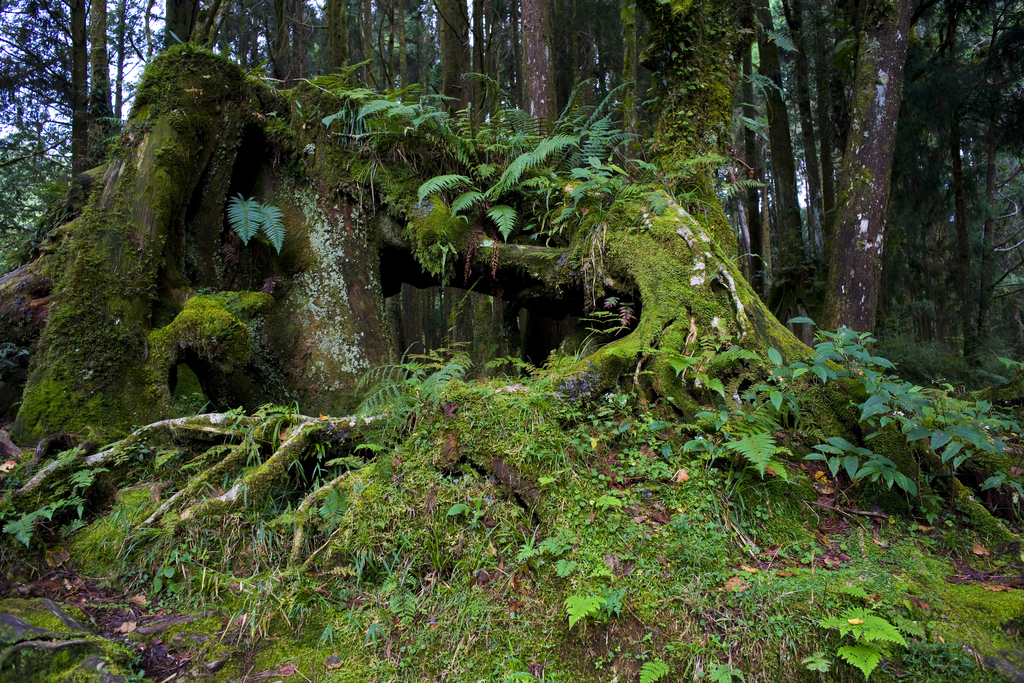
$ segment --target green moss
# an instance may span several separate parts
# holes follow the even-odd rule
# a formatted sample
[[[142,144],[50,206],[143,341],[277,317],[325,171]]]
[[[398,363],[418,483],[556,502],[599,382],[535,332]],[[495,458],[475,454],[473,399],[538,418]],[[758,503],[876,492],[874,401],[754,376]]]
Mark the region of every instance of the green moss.
[[[469,232],[469,224],[465,217],[452,215],[441,197],[430,196],[420,205],[412,209],[413,217],[408,224],[406,233],[414,249],[414,254],[419,262],[427,272],[441,280],[443,286],[452,279],[460,253],[464,253]]]

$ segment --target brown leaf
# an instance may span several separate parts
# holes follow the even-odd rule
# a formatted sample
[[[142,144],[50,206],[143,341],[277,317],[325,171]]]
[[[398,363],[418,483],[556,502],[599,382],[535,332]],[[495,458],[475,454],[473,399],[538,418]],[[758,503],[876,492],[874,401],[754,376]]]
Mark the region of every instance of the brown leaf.
[[[114,629],[114,633],[126,634],[131,633],[135,631],[137,627],[137,622],[133,621],[124,621],[121,625]]]
[[[1019,476],[1024,475],[1024,469],[1013,465],[1010,469],[1010,473],[1015,476]]]
[[[689,481],[689,475],[685,469],[679,469],[676,473],[674,477],[676,483],[681,483]]]
[[[664,556],[659,556],[658,555],[657,560],[662,566],[669,566],[668,562]]]
[[[444,443],[443,450],[444,458],[446,462],[454,464],[458,459],[458,454],[455,434],[451,433],[448,434]]]
[[[148,600],[144,594],[137,594],[130,599],[131,603],[141,606],[148,604]]]
[[[918,525],[918,530],[926,533],[932,531],[934,527],[922,525]]]
[[[432,490],[428,492],[425,503],[425,509],[428,515],[433,513],[437,511],[437,507],[436,496],[435,492]]]
[[[332,654],[324,660],[324,664],[327,670],[332,670],[337,669],[341,667],[343,663],[337,651]]]
[[[16,461],[10,460],[0,464],[0,473],[6,473],[12,471],[17,465]]]
[[[726,581],[724,584],[724,588],[729,591],[736,592],[743,592],[749,588],[749,584],[745,582],[740,576],[734,576]]]
[[[284,664],[279,667],[279,671],[280,675],[288,677],[293,675],[298,671],[298,666],[291,662],[289,662]]]
[[[910,602],[920,609],[924,611],[931,611],[930,605],[922,600],[918,598],[913,596],[909,596]]]
[[[739,570],[753,574],[758,572],[759,570],[756,568],[751,567],[746,565],[741,565]]]
[[[70,558],[69,552],[65,549],[58,548],[58,549],[51,550],[46,552],[46,561],[49,566],[54,568],[59,567]]]
[[[778,576],[787,577],[791,577],[796,576],[796,572],[785,570],[784,571],[780,571],[776,572],[777,577]]]
[[[1014,590],[1011,587],[998,584],[983,583],[982,587],[986,590],[997,592],[1006,591],[1010,591]]]
[[[876,538],[872,538],[873,542],[879,547],[884,549],[888,549],[889,547],[888,543],[883,540]]]
[[[990,552],[978,543],[974,542],[972,546],[972,553],[978,556],[990,556]]]
[[[667,524],[670,520],[663,512],[659,511],[655,511],[651,516],[651,521],[657,524]]]
[[[647,520],[647,517],[643,516],[638,516],[633,518],[634,522],[639,524],[642,523]]]

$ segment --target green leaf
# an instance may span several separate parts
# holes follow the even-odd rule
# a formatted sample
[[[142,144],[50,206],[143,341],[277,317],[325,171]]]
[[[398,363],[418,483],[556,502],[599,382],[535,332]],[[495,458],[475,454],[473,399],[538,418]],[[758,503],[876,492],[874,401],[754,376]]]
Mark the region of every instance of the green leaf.
[[[606,604],[606,600],[600,596],[594,595],[583,596],[579,595],[572,595],[567,598],[564,603],[569,620],[570,629],[580,620],[589,616],[595,615],[599,612],[602,605]]]
[[[802,317],[795,317],[788,320],[786,324],[806,324],[815,325],[814,321],[810,318],[801,316]]]
[[[472,207],[481,202],[484,198],[483,193],[476,191],[471,191],[462,194],[451,204],[451,212],[456,213]]]
[[[770,400],[776,411],[780,411],[783,400],[783,396],[781,392],[777,391],[772,391],[770,394]]]
[[[422,201],[428,196],[456,188],[465,185],[473,183],[469,177],[462,175],[441,175],[428,180],[421,185],[418,190],[418,200]]]
[[[763,476],[765,469],[769,464],[778,450],[772,435],[765,432],[750,435],[738,440],[729,441],[725,445],[728,449],[741,454],[751,464],[757,469],[759,474]]]
[[[240,193],[237,197],[233,197],[228,201],[227,212],[229,223],[241,240],[246,245],[256,234],[259,228],[260,203],[253,199],[246,199]]]
[[[668,675],[670,670],[668,665],[659,660],[645,662],[642,666],[640,672],[640,683],[654,683],[659,680]]]
[[[852,481],[856,481],[856,474],[859,464],[859,458],[855,455],[847,455],[843,461],[843,465],[848,475]]]
[[[774,348],[769,348],[767,352],[768,356],[772,363],[776,366],[780,366],[783,364],[783,360],[782,356],[779,351]]]
[[[467,505],[460,503],[455,505],[453,505],[448,511],[446,516],[451,517],[468,512],[470,509]]]
[[[881,661],[881,655],[879,650],[875,645],[859,643],[851,646],[844,646],[839,648],[837,654],[851,665],[861,670],[867,680],[872,672]]]
[[[499,205],[493,207],[487,211],[487,216],[496,224],[500,231],[504,240],[507,241],[514,229],[517,219],[517,212],[512,207],[505,205]]]
[[[283,244],[285,234],[285,229],[283,223],[283,215],[280,209],[275,206],[261,204],[258,217],[260,229],[274,247],[279,254]]]

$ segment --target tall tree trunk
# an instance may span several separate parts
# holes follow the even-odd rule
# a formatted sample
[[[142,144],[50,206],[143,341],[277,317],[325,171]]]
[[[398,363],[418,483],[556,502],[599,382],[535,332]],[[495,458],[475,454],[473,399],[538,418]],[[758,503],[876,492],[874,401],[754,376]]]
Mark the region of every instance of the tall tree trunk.
[[[482,74],[486,73],[484,65],[484,31],[483,26],[484,0],[473,0],[473,6],[472,29],[473,33],[472,64],[471,68],[473,72]],[[482,120],[484,101],[486,90],[484,82],[477,78],[472,81],[473,113],[477,120]]]
[[[107,11],[106,0],[91,0],[89,25],[90,43],[89,57],[90,75],[89,104],[89,155],[91,164],[95,165],[104,158],[104,147],[111,130],[112,111],[109,72],[109,56],[107,46]]]
[[[523,81],[523,66],[522,45],[520,37],[521,31],[521,19],[518,0],[510,0],[510,28],[513,57],[512,61],[510,78],[512,83],[512,104],[517,107],[523,107],[524,98]]]
[[[783,5],[788,25],[796,43],[795,64],[797,87],[797,105],[800,116],[808,194],[807,224],[810,252],[815,261],[822,262],[824,253],[824,242],[822,228],[822,193],[816,141],[811,103],[809,67],[807,56],[807,45],[802,28],[804,11],[801,0],[784,0]]]
[[[89,54],[87,40],[87,10],[85,0],[70,0],[70,24],[72,48],[71,96],[72,124],[71,150],[72,154],[72,172],[76,174],[88,169],[89,135],[88,88]]]
[[[766,31],[774,31],[772,15],[766,0],[760,0],[758,14],[762,27],[758,34],[760,61],[759,71],[773,84],[764,89],[769,130],[769,140],[771,159],[771,170],[775,188],[778,247],[778,266],[784,269],[798,265],[803,259],[802,229],[797,187],[795,160],[790,134],[788,114],[783,96],[781,66],[777,47]]]
[[[524,108],[530,115],[543,120],[553,120],[557,115],[557,104],[554,77],[551,69],[552,57],[552,45],[548,0],[522,0],[522,22],[524,63]]]
[[[453,99],[448,103],[451,109],[465,108],[469,103],[471,94],[464,79],[470,68],[469,21],[466,0],[438,0],[437,4],[440,39],[441,56],[442,94]]]
[[[882,254],[897,123],[900,105],[912,0],[895,0],[891,8],[873,2],[860,9],[861,29],[855,80],[852,124],[840,178],[835,237],[831,255],[823,328],[833,328],[843,325],[859,331],[873,331],[881,282]]]
[[[991,306],[994,292],[992,266],[994,252],[996,221],[997,156],[998,152],[996,124],[992,123],[988,128],[985,138],[986,154],[986,215],[983,226],[979,300],[978,305],[977,330],[976,338],[981,342],[987,339],[989,334]]]
[[[372,4],[371,0],[363,0],[362,7],[362,61],[368,62],[363,71],[363,79],[366,84],[371,84],[376,83],[373,67],[374,56],[373,43],[373,21]]]
[[[959,121],[959,112],[954,108],[950,121],[950,148],[954,202],[954,222],[957,246],[957,275],[960,304],[960,321],[963,338],[962,349],[964,357],[969,359],[975,356],[977,341],[974,335],[976,314],[971,269],[971,248],[967,223],[966,191],[964,177],[962,157],[962,142]]]
[[[347,65],[348,59],[348,32],[346,0],[327,0],[326,5],[328,56],[329,71],[333,72]],[[402,53],[404,59],[404,49]]]
[[[814,16],[812,22],[814,29],[815,79],[817,94],[817,105],[816,112],[818,126],[817,130],[820,143],[819,154],[821,168],[822,218],[822,230],[824,246],[823,259],[827,264],[830,257],[830,249],[833,239],[833,232],[836,206],[835,173],[832,140],[832,126],[829,115],[831,104],[831,74],[832,55],[831,50],[827,50],[823,25],[825,21],[819,21]]]
[[[275,24],[273,34],[272,47],[273,53],[272,58],[275,74],[278,79],[285,80],[290,76],[290,66],[288,59],[290,52],[287,10],[287,0],[274,0],[274,16]]]
[[[126,0],[118,0],[117,13],[116,52],[117,56],[116,69],[116,78],[115,101],[113,113],[119,120],[123,119],[123,98],[125,55],[126,45],[125,41],[126,35],[125,31],[126,13]]]
[[[166,0],[165,11],[165,26],[164,49],[189,40],[196,24],[199,10],[199,0]],[[284,0],[274,0],[279,3]]]
[[[749,265],[752,287],[763,299],[766,295],[765,286],[766,263],[764,259],[765,253],[763,235],[764,228],[761,219],[759,187],[747,187],[744,192],[744,199],[749,238]],[[757,115],[754,99],[755,95],[752,80],[753,71],[751,50],[753,46],[749,45],[743,54],[743,73],[744,77],[741,88],[741,95],[743,103],[743,116],[752,121],[756,120]],[[743,126],[743,144],[745,160],[750,168],[750,179],[760,181],[763,175],[756,131],[748,126]]]
[[[405,0],[397,0],[397,22],[399,57],[399,80],[400,87],[405,87],[409,85],[408,76],[407,44],[406,35],[406,9]]]
[[[637,78],[638,74],[637,63],[636,0],[621,0],[621,11],[623,42],[623,78],[626,82],[623,98],[623,106],[624,127],[626,131],[635,134],[637,130],[638,116]]]

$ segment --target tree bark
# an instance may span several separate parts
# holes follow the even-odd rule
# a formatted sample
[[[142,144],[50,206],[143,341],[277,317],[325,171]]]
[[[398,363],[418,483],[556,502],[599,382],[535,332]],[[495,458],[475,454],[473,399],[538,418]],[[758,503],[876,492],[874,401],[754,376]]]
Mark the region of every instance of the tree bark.
[[[72,159],[72,172],[76,174],[85,171],[89,165],[89,132],[88,85],[89,55],[87,41],[87,11],[85,0],[70,0],[71,58],[71,93],[72,127],[71,145]]]
[[[985,190],[986,204],[986,213],[983,225],[982,246],[976,339],[982,343],[989,338],[991,306],[994,293],[992,268],[995,244],[997,171],[998,143],[996,124],[991,122],[985,136],[986,160]]]
[[[851,128],[840,177],[835,239],[831,255],[823,328],[834,328],[844,325],[858,331],[874,331],[881,278],[882,256],[897,122],[901,98],[911,7],[911,0],[896,0],[890,9],[874,3],[860,9],[861,30],[854,88],[855,103]]]
[[[276,78],[284,81],[290,77],[290,66],[289,59],[291,52],[288,27],[287,6],[287,0],[274,0],[274,25],[272,43],[272,59]]]
[[[347,65],[348,59],[348,33],[346,0],[327,0],[326,6],[327,22],[328,61],[329,69],[332,73]],[[402,58],[404,64],[405,54],[403,49]]]
[[[783,93],[781,65],[776,44],[765,32],[774,30],[771,12],[766,0],[760,0],[758,15],[763,29],[758,33],[760,61],[759,72],[770,81],[771,86],[765,88],[766,110],[768,119],[771,172],[775,189],[777,253],[777,267],[784,269],[798,265],[804,257],[800,210],[797,188],[795,157],[790,136],[789,119]]]
[[[765,277],[766,269],[765,252],[763,236],[764,228],[761,218],[760,199],[760,187],[749,187],[744,190],[745,213],[747,221],[749,239],[751,284],[760,297],[766,297]],[[743,72],[744,76],[742,88],[743,114],[749,121],[756,121],[757,115],[754,99],[755,95],[752,80],[753,72],[751,51],[753,46],[749,44],[743,55]],[[750,168],[749,179],[763,181],[762,163],[758,146],[757,132],[746,124],[743,128],[743,142],[745,161]]]
[[[815,261],[822,262],[824,254],[824,241],[822,227],[822,197],[821,180],[811,102],[807,42],[804,38],[803,25],[804,12],[801,0],[784,0],[783,5],[788,25],[797,48],[794,58],[797,86],[797,106],[800,116],[808,196],[807,221],[810,253]]]
[[[523,69],[524,81],[524,108],[531,116],[546,121],[553,121],[557,116],[557,103],[554,78],[551,68],[553,60],[551,27],[549,17],[548,0],[523,0],[522,5],[523,54],[525,63]]]
[[[510,79],[512,83],[511,90],[511,99],[514,106],[522,108],[524,100],[522,43],[520,38],[521,30],[521,21],[518,1],[514,0],[510,3],[510,28],[513,58],[511,68]]]
[[[472,22],[473,41],[471,70],[476,73],[485,74],[486,70],[484,64],[484,51],[485,43],[484,38],[483,17],[485,4],[484,0],[472,0],[473,15]],[[477,121],[482,121],[484,100],[486,93],[486,85],[478,78],[474,78],[471,84],[473,109],[473,115]]]
[[[105,144],[112,130],[111,119],[113,115],[111,104],[111,92],[109,74],[109,56],[107,46],[107,9],[106,0],[91,0],[89,34],[90,49],[89,56],[90,74],[89,107],[90,130],[89,135],[89,150],[90,164],[95,165],[105,158]]]
[[[406,25],[406,9],[405,0],[397,0],[398,27],[399,67],[399,85],[403,88],[409,85],[408,74],[407,46]]]
[[[958,291],[960,302],[960,321],[962,337],[962,352],[965,358],[970,359],[975,355],[977,340],[974,335],[976,314],[971,264],[971,248],[967,222],[966,192],[962,158],[962,143],[960,130],[959,113],[955,108],[951,114],[949,139],[951,163],[952,187],[954,198],[954,224],[957,247],[957,271]]]
[[[117,119],[123,119],[123,99],[125,55],[126,47],[125,41],[126,35],[126,0],[118,0],[117,15],[116,48],[117,52],[115,102],[113,112]]]
[[[450,98],[449,105],[451,110],[466,108],[471,100],[471,93],[466,80],[466,73],[470,70],[469,20],[466,0],[437,0],[438,19],[440,34],[442,94]]]
[[[191,37],[197,21],[199,9],[199,0],[166,0],[165,9],[165,32],[163,50],[180,43],[187,42]],[[276,3],[284,0],[275,0]]]
[[[637,67],[638,63],[636,23],[636,0],[621,0],[621,10],[623,41],[623,78],[626,83],[624,91],[622,104],[624,123],[624,128],[628,133],[636,134],[639,114],[638,109],[637,83],[638,73]]]
[[[817,93],[817,104],[816,111],[818,126],[817,130],[820,143],[819,154],[821,169],[822,214],[823,260],[828,264],[830,257],[830,249],[833,239],[836,194],[835,187],[835,172],[832,141],[833,135],[829,112],[831,107],[831,70],[832,56],[831,51],[826,49],[823,21],[818,21],[816,17],[812,22],[814,26],[815,82]]]

